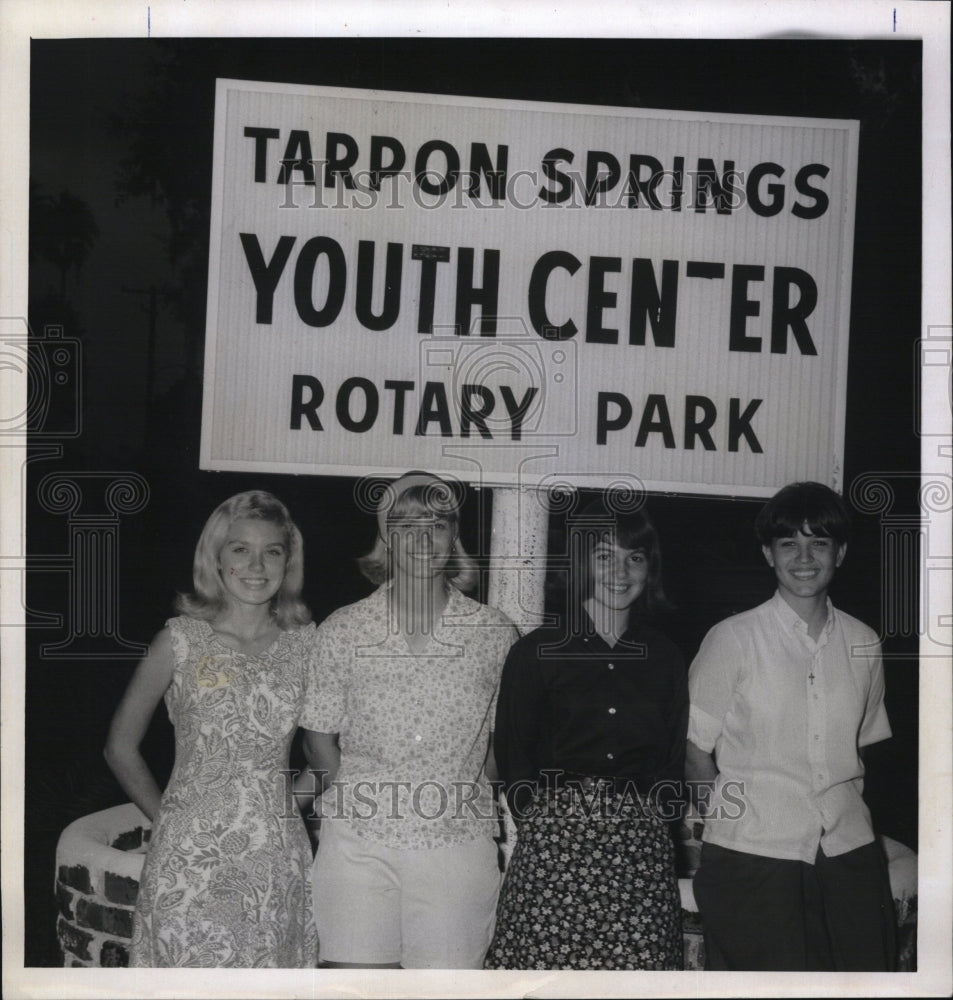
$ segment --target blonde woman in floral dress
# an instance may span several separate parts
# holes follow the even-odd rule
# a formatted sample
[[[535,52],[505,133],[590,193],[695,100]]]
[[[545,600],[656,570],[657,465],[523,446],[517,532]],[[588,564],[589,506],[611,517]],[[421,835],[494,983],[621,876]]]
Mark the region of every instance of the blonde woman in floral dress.
[[[153,822],[150,850],[141,877],[130,956],[132,966],[249,967],[313,967],[317,957],[310,894],[311,849],[302,820],[286,808],[285,783],[290,744],[297,727],[315,626],[300,598],[303,573],[302,537],[283,504],[267,492],[253,491],[231,497],[212,513],[199,539],[194,560],[194,593],[178,598],[179,614],[158,633],[135,673],[113,719],[105,754],[123,789]],[[161,793],[138,748],[159,701],[164,698],[175,729],[175,765],[167,788]]]

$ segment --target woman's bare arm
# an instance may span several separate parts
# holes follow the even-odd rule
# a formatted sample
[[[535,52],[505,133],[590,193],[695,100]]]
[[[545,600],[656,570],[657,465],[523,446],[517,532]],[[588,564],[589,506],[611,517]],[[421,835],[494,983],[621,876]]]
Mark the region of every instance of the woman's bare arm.
[[[168,630],[164,629],[155,637],[146,655],[138,666],[112,719],[104,752],[105,758],[123,789],[134,803],[151,819],[155,819],[162,796],[155,779],[140,752],[140,746],[156,708],[172,681],[174,662],[171,640]]]

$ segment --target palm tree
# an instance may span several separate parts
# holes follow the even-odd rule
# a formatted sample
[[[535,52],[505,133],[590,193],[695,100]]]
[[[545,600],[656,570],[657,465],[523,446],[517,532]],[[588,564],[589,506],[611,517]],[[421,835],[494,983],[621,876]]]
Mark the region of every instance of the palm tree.
[[[60,277],[60,299],[65,300],[67,275],[72,268],[77,274],[82,267],[99,235],[99,230],[92,213],[86,202],[64,189],[57,196],[41,195],[31,187],[30,256],[38,254],[53,264],[58,270]]]

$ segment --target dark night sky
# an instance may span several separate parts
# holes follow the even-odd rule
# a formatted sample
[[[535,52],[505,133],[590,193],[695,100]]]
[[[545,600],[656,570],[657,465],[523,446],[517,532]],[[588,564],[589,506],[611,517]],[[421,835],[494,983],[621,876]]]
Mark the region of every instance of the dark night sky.
[[[143,644],[163,625],[174,591],[188,586],[193,543],[211,507],[230,494],[260,483],[285,499],[302,524],[308,551],[307,597],[318,620],[366,591],[351,561],[367,544],[374,527],[352,512],[352,480],[201,472],[197,469],[201,371],[197,365],[204,322],[205,273],[198,267],[174,268],[166,251],[170,212],[197,213],[194,229],[207,241],[215,76],[354,87],[671,109],[861,119],[844,483],[873,472],[888,474],[898,493],[892,515],[917,515],[914,477],[919,470],[914,398],[915,342],[920,330],[920,47],[918,42],[783,41],[737,42],[648,41],[235,39],[166,41],[126,40],[37,41],[32,44],[30,179],[42,195],[66,190],[88,203],[100,233],[81,271],[68,277],[66,303],[56,302],[57,271],[38,257],[30,270],[30,314],[34,329],[52,321],[83,341],[83,434],[65,443],[62,460],[34,462],[27,486],[29,550],[34,554],[63,552],[68,544],[64,517],[44,511],[35,500],[36,485],[48,471],[136,471],[150,483],[150,504],[121,523],[119,621],[124,638]],[[38,645],[63,638],[61,629],[33,628],[27,639],[27,764],[29,774],[58,773],[58,782],[32,781],[27,792],[27,965],[56,965],[51,885],[55,837],[69,819],[123,800],[99,755],[109,718],[134,662],[43,661]],[[656,496],[649,499],[664,540],[668,586],[679,607],[667,626],[691,656],[705,630],[723,615],[753,604],[772,589],[749,529],[758,504],[721,498]],[[917,687],[916,634],[887,638],[888,705],[896,738],[870,763],[871,806],[882,831],[916,847]],[[857,515],[855,540],[834,596],[837,603],[877,628],[881,619],[881,522],[874,515]],[[117,201],[117,172],[136,141],[156,155],[155,176],[171,190],[163,203],[140,196]],[[141,297],[122,291],[154,284],[179,295],[158,305],[154,399],[146,401],[148,319]],[[27,601],[37,611],[65,610],[66,574],[34,573]],[[471,548],[485,555],[490,497],[470,496]],[[159,770],[169,762],[168,721],[158,717],[147,747]]]

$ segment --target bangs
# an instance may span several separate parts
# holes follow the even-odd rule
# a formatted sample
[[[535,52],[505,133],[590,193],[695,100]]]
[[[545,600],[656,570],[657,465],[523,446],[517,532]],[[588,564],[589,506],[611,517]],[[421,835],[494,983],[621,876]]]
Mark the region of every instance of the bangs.
[[[603,541],[628,551],[641,550],[650,556],[657,551],[657,535],[653,527],[645,518],[629,516],[613,516],[607,514],[604,518],[600,517],[581,527],[581,531],[586,540],[587,548],[591,551]]]
[[[849,533],[849,514],[841,497],[827,487],[820,484],[810,482],[793,484],[781,490],[759,513],[755,522],[756,535],[761,543],[767,545],[775,538],[793,538],[806,525],[810,533],[818,537],[831,538],[840,543],[846,543]]]
[[[387,523],[397,520],[430,516],[451,521],[456,523],[458,519],[458,502],[453,490],[443,483],[436,482],[411,486],[400,494],[387,514]]]
[[[646,523],[634,524],[628,519],[620,519],[616,524],[611,534],[619,548],[626,550],[642,550],[648,554],[654,552],[656,540],[656,534],[652,527]]]
[[[773,524],[776,533],[773,537],[783,537],[788,538],[796,536],[806,526],[809,531],[805,533],[820,537],[828,538],[832,536],[830,520],[824,517],[823,514],[798,518],[792,514],[786,512],[781,516],[775,518]]]

